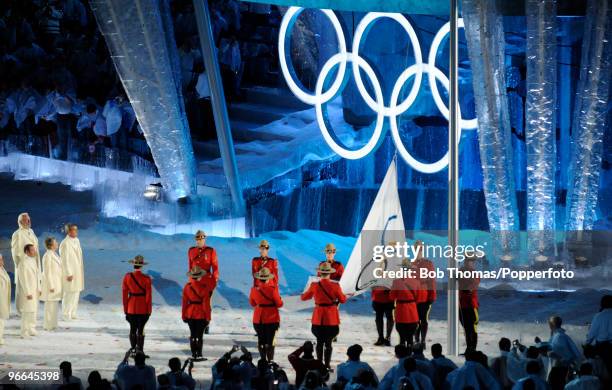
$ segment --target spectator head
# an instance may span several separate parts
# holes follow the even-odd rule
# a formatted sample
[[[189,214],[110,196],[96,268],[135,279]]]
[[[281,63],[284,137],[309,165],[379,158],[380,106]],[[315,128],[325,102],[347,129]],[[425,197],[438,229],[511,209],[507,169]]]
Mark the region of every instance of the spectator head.
[[[594,358],[598,355],[594,346],[590,344],[586,344],[582,346],[583,350],[583,354],[585,358],[590,359]]]
[[[604,295],[601,300],[600,307],[600,311],[612,308],[612,295]]]
[[[313,356],[314,348],[313,343],[310,341],[305,341],[302,348],[303,349],[303,353],[304,357],[311,357]]]
[[[434,358],[441,357],[442,355],[442,348],[441,344],[437,343],[436,343],[431,346],[431,353]]]
[[[267,372],[269,368],[268,362],[265,359],[261,358],[263,359],[259,359],[257,363],[257,369],[260,374],[261,375]]]
[[[63,377],[67,378],[72,376],[72,368],[71,363],[67,361],[63,361],[62,363],[61,361],[59,368],[61,372]]]
[[[145,356],[144,352],[139,350],[139,351],[136,352],[134,358],[135,365],[139,367],[143,367],[145,364],[146,354]]]
[[[399,344],[395,346],[395,350],[394,350],[396,358],[399,359],[401,359],[407,357],[410,353],[410,351],[408,347],[402,344]]]
[[[593,368],[591,364],[591,363],[586,362],[581,364],[579,370],[579,376],[585,376],[592,375],[593,373]]]
[[[416,371],[417,367],[416,361],[413,357],[409,357],[404,360],[403,365],[404,368],[407,373],[411,373],[415,371]]]
[[[561,317],[557,316],[551,316],[548,321],[550,329],[553,330],[561,328],[562,324],[562,320]]]
[[[539,361],[535,360],[531,360],[527,363],[526,368],[526,370],[527,374],[531,375],[535,375],[539,374],[541,368],[540,365]]]
[[[470,361],[477,362],[479,361],[479,357],[476,351],[470,349],[466,349],[466,350],[464,353],[464,357],[466,361]]]
[[[168,366],[171,372],[176,372],[180,371],[181,367],[181,362],[179,358],[178,357],[174,357],[168,360]]]
[[[423,344],[421,343],[414,343],[412,346],[412,353],[413,355],[422,356],[423,354]]]
[[[350,361],[358,361],[360,360],[360,356],[363,350],[363,349],[359,344],[355,344],[350,346],[347,350],[347,355]]]
[[[531,378],[529,378],[524,381],[523,382],[522,390],[536,390],[536,386],[535,381]]]
[[[488,358],[486,354],[485,354],[481,351],[475,351],[474,356],[475,354],[475,361],[476,361],[485,367],[488,367]]]
[[[166,374],[162,374],[157,376],[157,380],[159,388],[169,388],[170,384],[170,382],[168,377]]]
[[[89,103],[88,105],[87,103],[86,110],[87,114],[92,115],[96,114],[97,112],[97,108],[95,104],[91,103]]]
[[[526,357],[530,359],[537,359],[540,353],[538,348],[534,346],[531,346],[527,348],[526,353]]]
[[[303,381],[303,386],[308,389],[315,389],[322,385],[322,382],[321,377],[318,371],[314,370],[309,370],[306,374]]]
[[[499,341],[498,345],[500,350],[503,351],[509,352],[511,348],[511,343],[510,339],[506,338],[507,337],[502,337]]]
[[[87,383],[88,381],[89,386],[95,386],[99,385],[102,381],[102,378],[100,373],[96,370],[93,371],[92,370],[88,376]]]

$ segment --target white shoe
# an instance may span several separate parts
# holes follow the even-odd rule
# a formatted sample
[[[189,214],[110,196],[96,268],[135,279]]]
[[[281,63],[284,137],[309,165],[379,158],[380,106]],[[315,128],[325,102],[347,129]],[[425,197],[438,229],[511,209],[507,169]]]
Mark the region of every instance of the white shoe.
[[[30,335],[22,333],[20,336],[22,339],[26,339],[30,337],[28,336]]]
[[[70,318],[73,320],[75,320],[79,318],[75,315],[72,315]]]
[[[39,333],[35,330],[34,329],[30,330],[29,334],[32,336],[37,336],[38,334]]]

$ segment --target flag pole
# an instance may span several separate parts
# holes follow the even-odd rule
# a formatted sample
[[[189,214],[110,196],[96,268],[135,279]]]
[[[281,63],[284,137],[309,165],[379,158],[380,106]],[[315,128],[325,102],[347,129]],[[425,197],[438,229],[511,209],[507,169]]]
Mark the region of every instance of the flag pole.
[[[453,255],[458,242],[459,228],[459,189],[458,133],[458,6],[458,0],[450,0],[450,25],[449,66],[450,79],[449,92],[449,140],[448,197],[448,241],[453,251]],[[447,289],[448,296],[447,305],[447,320],[448,324],[447,341],[447,350],[450,355],[458,355],[459,346],[458,333],[458,320],[459,314],[457,280],[449,277]],[[456,268],[456,261],[453,256],[447,260],[449,268]]]

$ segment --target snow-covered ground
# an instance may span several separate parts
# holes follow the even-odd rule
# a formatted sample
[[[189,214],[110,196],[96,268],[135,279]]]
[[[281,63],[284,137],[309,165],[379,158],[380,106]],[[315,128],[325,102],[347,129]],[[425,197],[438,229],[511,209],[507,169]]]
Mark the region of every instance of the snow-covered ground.
[[[120,218],[100,219],[96,214],[94,200],[89,192],[75,193],[58,184],[13,182],[10,177],[0,176],[0,252],[4,255],[8,270],[12,272],[9,244],[10,234],[15,228],[17,214],[22,211],[30,211],[36,232],[41,240],[50,235],[60,236],[58,228],[66,222],[75,220],[81,225],[80,236],[85,255],[86,288],[82,295],[78,321],[60,322],[60,329],[52,333],[40,330],[42,307],[39,316],[39,336],[24,340],[19,338],[19,319],[13,316],[6,324],[5,345],[0,346],[0,372],[10,368],[58,367],[62,360],[72,361],[74,372],[84,380],[91,370],[98,369],[109,379],[129,346],[127,338],[128,326],[124,319],[121,304],[120,285],[123,274],[131,269],[127,260],[140,253],[150,262],[145,271],[154,279],[153,314],[147,327],[146,349],[157,372],[165,371],[168,359],[174,356],[188,357],[187,326],[180,321],[181,289],[186,280],[187,263],[186,252],[192,241],[191,235],[162,235],[148,231],[146,227]],[[338,248],[338,259],[345,262],[356,239],[318,231],[294,232],[273,232],[253,239],[209,237],[208,244],[217,248],[220,264],[220,284],[215,294],[211,333],[206,337],[204,351],[209,361],[197,364],[193,374],[202,384],[210,381],[210,368],[216,358],[237,343],[256,351],[255,339],[247,297],[251,284],[250,259],[257,254],[257,242],[263,237],[272,244],[272,255],[280,260],[281,289],[285,302],[279,336],[276,359],[293,376],[287,361],[287,355],[308,339],[312,340],[309,321],[312,304],[299,302],[298,296],[322,255],[321,251],[326,242],[334,242]],[[578,342],[584,340],[588,322],[599,307],[599,300],[603,292],[592,290],[541,293],[494,289],[481,291],[481,305],[479,346],[487,354],[494,355],[497,349],[497,340],[504,336],[530,343],[536,335],[547,337],[546,318],[554,314],[560,315],[566,320],[569,333]],[[341,307],[342,324],[333,359],[335,364],[344,359],[346,348],[354,342],[366,346],[362,358],[371,363],[380,375],[393,363],[392,348],[373,347],[375,328],[368,296],[359,296]],[[446,300],[443,293],[432,309],[428,344],[446,341]]]

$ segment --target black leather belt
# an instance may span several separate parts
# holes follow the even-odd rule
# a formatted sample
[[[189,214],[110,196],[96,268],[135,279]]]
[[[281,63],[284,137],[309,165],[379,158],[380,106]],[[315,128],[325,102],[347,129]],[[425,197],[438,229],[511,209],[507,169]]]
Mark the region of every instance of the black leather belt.
[[[128,293],[129,298],[130,297],[135,296],[146,296],[146,294],[144,293]]]
[[[416,301],[414,300],[397,300],[398,303],[413,303]]]
[[[261,307],[276,307],[276,305],[274,304],[259,304],[256,306]]]
[[[188,301],[188,304],[202,304],[202,301]]]
[[[316,304],[316,306],[323,307],[328,307],[335,306],[338,304],[332,303],[329,303],[325,304]]]

